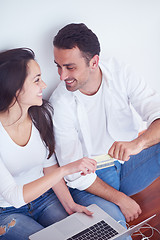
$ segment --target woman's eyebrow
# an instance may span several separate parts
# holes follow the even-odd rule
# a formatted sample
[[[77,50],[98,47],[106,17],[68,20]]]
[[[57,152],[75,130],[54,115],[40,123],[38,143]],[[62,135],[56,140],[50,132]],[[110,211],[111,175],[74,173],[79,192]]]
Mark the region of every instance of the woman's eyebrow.
[[[34,76],[34,78],[39,77],[42,75],[40,74],[36,74],[38,75]]]

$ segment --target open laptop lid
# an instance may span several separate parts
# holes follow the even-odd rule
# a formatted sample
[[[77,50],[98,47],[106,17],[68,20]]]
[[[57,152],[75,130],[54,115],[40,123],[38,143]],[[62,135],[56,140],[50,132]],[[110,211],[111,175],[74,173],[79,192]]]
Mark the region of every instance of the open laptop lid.
[[[130,236],[134,233],[139,231],[142,226],[156,216],[156,214],[152,215],[152,216],[148,218],[136,225],[127,229],[125,232],[121,233],[120,233],[117,235],[111,238],[110,240],[115,240],[113,239],[120,240],[124,240],[124,237],[126,237]]]

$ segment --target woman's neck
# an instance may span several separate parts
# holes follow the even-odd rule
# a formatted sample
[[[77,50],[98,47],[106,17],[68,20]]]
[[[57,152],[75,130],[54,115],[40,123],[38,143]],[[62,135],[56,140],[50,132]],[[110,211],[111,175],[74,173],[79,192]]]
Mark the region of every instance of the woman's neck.
[[[7,111],[3,112],[0,113],[0,121],[4,127],[5,127],[14,126],[12,125],[16,126],[20,125],[29,120],[30,118],[28,114],[28,108],[25,112],[16,101],[13,106],[10,107]]]
[[[14,142],[18,145],[23,147],[24,146],[29,142],[31,136],[32,126],[32,121],[28,113],[28,111],[24,111],[24,109],[21,109],[20,106],[16,106],[16,104],[13,105],[15,106],[13,106],[6,111],[2,113],[0,113],[0,121],[8,134],[13,141]]]

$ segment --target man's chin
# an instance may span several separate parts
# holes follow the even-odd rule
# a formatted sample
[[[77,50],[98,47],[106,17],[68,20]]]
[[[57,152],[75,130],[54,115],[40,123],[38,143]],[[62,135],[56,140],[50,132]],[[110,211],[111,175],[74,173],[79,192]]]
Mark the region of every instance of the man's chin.
[[[69,91],[73,92],[77,90],[75,87],[70,86],[66,84],[66,89]]]

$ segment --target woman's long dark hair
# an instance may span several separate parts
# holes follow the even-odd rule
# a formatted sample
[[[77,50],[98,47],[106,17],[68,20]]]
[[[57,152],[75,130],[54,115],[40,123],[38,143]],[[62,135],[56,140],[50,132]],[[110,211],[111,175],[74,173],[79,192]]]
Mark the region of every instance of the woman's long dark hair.
[[[28,73],[27,65],[30,60],[35,60],[35,56],[34,52],[30,49],[26,48],[18,48],[9,50],[0,52],[0,112],[4,112],[8,110],[13,102],[14,98],[18,102],[16,94],[19,89],[21,91],[22,88]],[[44,99],[42,106],[33,106],[29,108],[29,114],[35,126],[38,130],[40,134],[42,140],[45,144],[49,151],[48,159],[54,153],[55,143],[53,129],[53,125],[52,118],[53,110],[50,104]]]
[[[53,129],[53,124],[52,119],[53,109],[51,105],[45,100],[43,100],[43,104],[40,106],[33,106],[29,108],[29,114],[34,124],[39,131],[41,137],[45,144],[49,150],[49,154],[48,157],[49,159],[54,152],[55,144]]]

